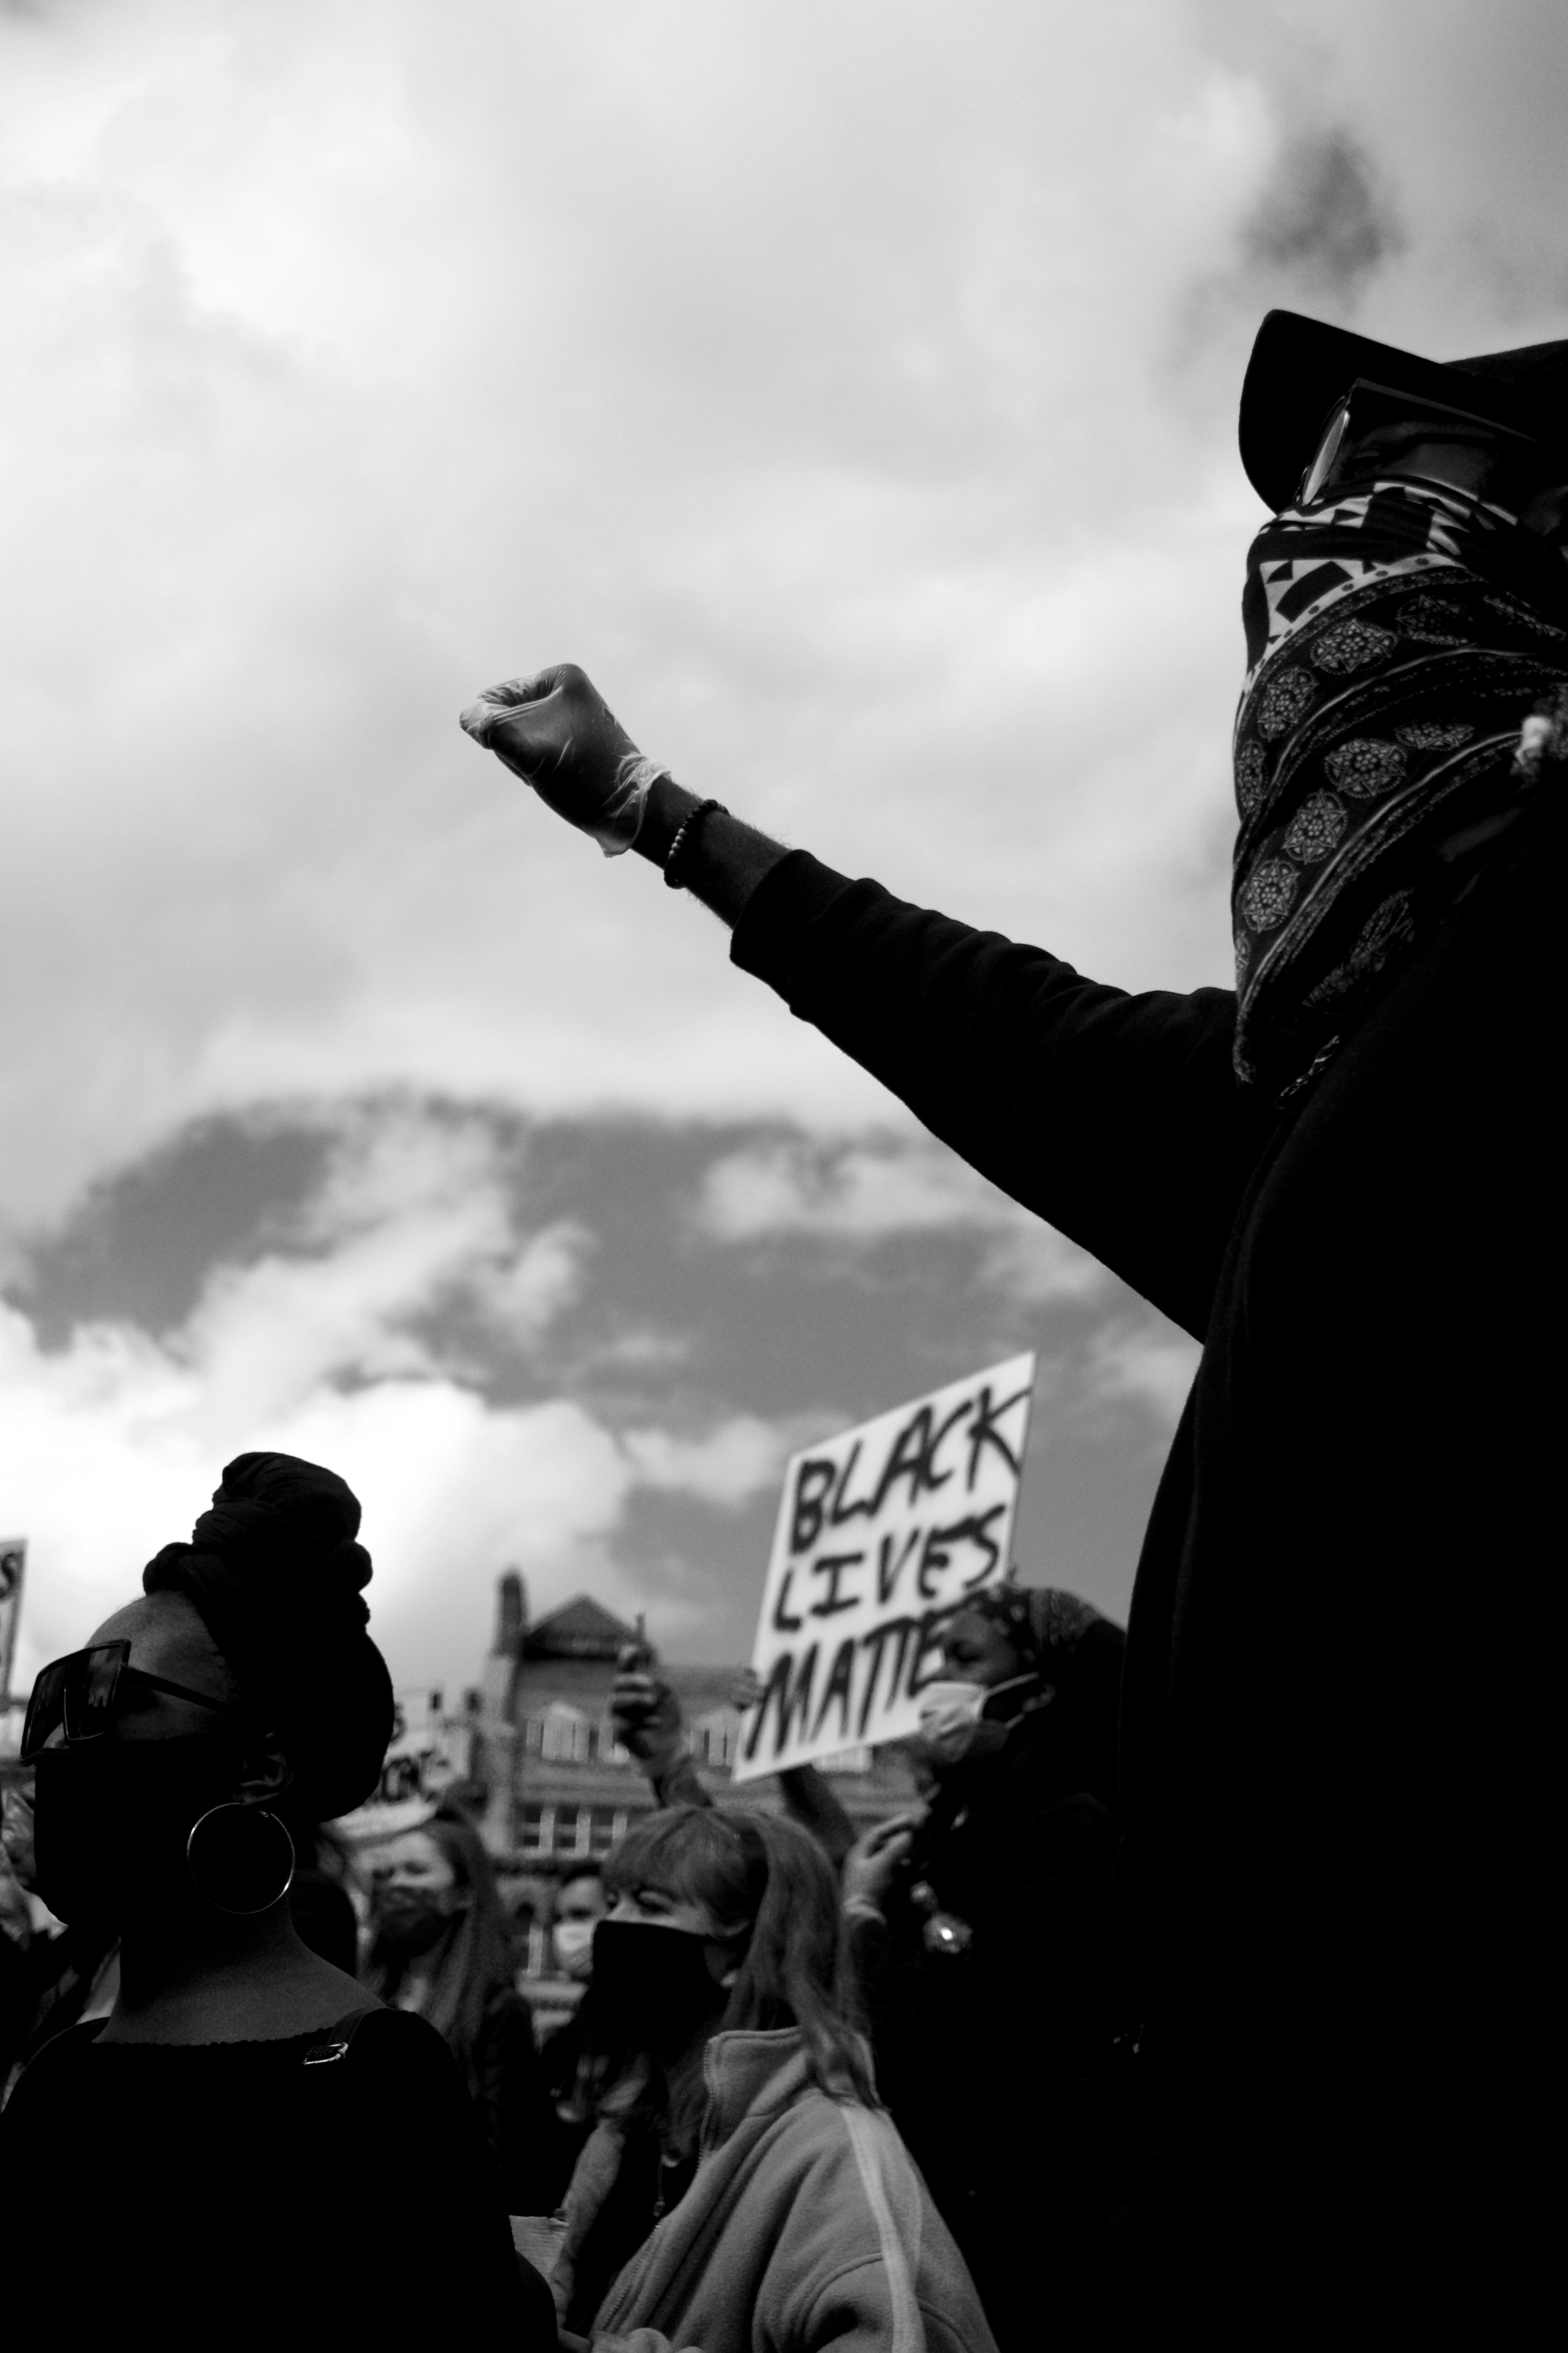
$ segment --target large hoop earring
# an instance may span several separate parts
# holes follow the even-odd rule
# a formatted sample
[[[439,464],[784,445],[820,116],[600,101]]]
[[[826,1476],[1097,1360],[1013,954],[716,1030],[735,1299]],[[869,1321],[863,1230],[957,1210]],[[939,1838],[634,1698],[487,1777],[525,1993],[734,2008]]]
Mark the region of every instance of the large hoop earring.
[[[252,1916],[270,1909],[288,1894],[296,1867],[296,1848],[285,1822],[266,1809],[230,1801],[211,1809],[195,1821],[186,1841],[186,1867],[198,1894],[216,1910],[236,1916]]]

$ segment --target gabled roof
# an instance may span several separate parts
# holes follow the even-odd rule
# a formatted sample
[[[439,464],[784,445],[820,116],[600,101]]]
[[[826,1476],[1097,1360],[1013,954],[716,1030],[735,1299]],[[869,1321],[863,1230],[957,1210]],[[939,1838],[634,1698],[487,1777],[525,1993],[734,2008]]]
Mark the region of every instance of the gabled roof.
[[[614,1662],[622,1647],[637,1640],[637,1630],[624,1623],[589,1597],[581,1595],[535,1623],[524,1636],[521,1655],[527,1661],[557,1658],[597,1659]]]

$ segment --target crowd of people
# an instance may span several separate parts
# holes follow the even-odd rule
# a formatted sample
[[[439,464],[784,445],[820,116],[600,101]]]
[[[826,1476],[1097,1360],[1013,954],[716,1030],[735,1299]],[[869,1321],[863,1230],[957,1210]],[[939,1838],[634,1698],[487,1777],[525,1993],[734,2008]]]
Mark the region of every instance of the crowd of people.
[[[181,2288],[242,2345],[276,2332],[277,2314],[241,2292],[260,2223],[290,2251],[289,2285],[311,2327],[480,2328],[542,2344],[609,2343],[642,2331],[707,2348],[906,2342],[910,2317],[954,2353],[985,2353],[994,2341],[969,2265],[910,2148],[900,2102],[879,2089],[879,2042],[847,1924],[878,1916],[894,1851],[884,1837],[849,1846],[841,1808],[809,1767],[792,1775],[786,1812],[713,1806],[685,1750],[672,1693],[629,1653],[613,1699],[623,1734],[654,1782],[653,1805],[599,1866],[577,1865],[557,1883],[549,1930],[557,1967],[583,1990],[567,2021],[539,2046],[492,1859],[464,1813],[443,1806],[371,1849],[364,1928],[347,1888],[353,1869],[331,1825],[375,1778],[394,1725],[391,1687],[367,1630],[358,1500],[331,1470],[275,1453],[234,1461],[188,1544],[166,1546],[144,1572],[143,1591],[37,1679],[21,1743],[33,1791],[12,1785],[1,2161],[8,2193],[7,2310],[43,2320],[68,2269],[80,2207],[59,2191],[86,2149],[101,2168],[92,2259],[118,2275],[178,2240]],[[1052,1700],[1038,1646],[1005,1687],[1018,1722]],[[984,1603],[954,1623],[948,1664],[961,1672],[966,1630],[991,1622]],[[1101,1679],[1100,1750],[1112,1738],[1115,1681]],[[1047,1596],[1076,1639],[1094,1613]],[[893,1999],[894,2037],[920,2027]],[[929,1743],[933,1773],[960,1769]]]
[[[811,1767],[781,1776],[777,1810],[712,1803],[651,1660],[627,1657],[614,1704],[654,1801],[607,1858],[559,1885],[550,1936],[581,2001],[538,2048],[486,1850],[468,1821],[437,1812],[386,1849],[363,1936],[331,1824],[375,1783],[393,1718],[386,1672],[368,1635],[358,1503],[333,1472],[274,1453],[238,1457],[192,1535],[147,1565],[141,1591],[36,1682],[6,1830],[14,1875],[0,1905],[7,2312],[58,2336],[76,2284],[100,2280],[246,2344],[365,2327],[640,2353],[985,2352],[1036,2346],[1531,2340],[1552,2299],[1550,1872],[1557,1791],[1549,1399],[1536,1350],[1549,1250],[1554,913],[1568,735],[1568,343],[1438,364],[1284,313],[1269,314],[1242,394],[1242,458],[1272,517],[1253,543],[1244,601],[1248,667],[1237,733],[1236,990],[1131,997],[783,848],[643,755],[581,670],[565,666],[489,691],[463,724],[605,850],[637,849],[733,928],[732,954],[1004,1189],[1083,1244],[1204,1343],[1203,1361],[1155,1503],[1126,1635],[1068,1592],[1005,1583],[953,1612],[912,1752],[922,1802],[860,1837]]]

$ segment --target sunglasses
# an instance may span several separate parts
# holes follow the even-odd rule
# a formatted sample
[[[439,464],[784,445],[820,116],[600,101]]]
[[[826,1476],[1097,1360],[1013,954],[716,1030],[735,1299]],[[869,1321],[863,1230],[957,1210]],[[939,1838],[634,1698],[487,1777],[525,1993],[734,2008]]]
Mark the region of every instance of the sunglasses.
[[[1332,407],[1321,431],[1314,456],[1301,475],[1294,503],[1299,507],[1310,504],[1328,486],[1347,440],[1353,444],[1380,425],[1406,424],[1433,427],[1431,438],[1451,438],[1457,427],[1467,438],[1477,433],[1533,449],[1542,447],[1534,437],[1465,410],[1420,398],[1367,379],[1357,379]]]
[[[239,1716],[243,1711],[190,1688],[129,1666],[131,1641],[122,1640],[90,1646],[45,1665],[36,1679],[25,1719],[19,1757],[22,1763],[31,1763],[58,1729],[63,1731],[65,1746],[73,1746],[104,1736],[110,1726],[118,1700],[129,1692],[153,1692],[181,1697],[220,1715]]]

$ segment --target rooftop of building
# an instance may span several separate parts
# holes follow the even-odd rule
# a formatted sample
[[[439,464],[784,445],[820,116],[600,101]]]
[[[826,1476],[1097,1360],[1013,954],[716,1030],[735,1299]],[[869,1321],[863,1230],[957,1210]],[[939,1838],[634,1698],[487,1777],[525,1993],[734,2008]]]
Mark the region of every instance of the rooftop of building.
[[[645,1641],[639,1627],[627,1625],[589,1596],[579,1595],[527,1628],[521,1634],[519,1654],[525,1662],[551,1660],[595,1660],[614,1663],[624,1648]]]

